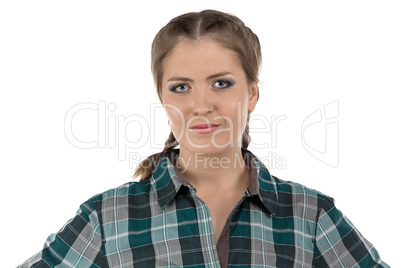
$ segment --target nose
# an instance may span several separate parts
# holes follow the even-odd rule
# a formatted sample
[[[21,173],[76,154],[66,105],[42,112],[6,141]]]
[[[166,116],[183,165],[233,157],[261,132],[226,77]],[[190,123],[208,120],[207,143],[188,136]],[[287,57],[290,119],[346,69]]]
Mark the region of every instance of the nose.
[[[214,108],[212,97],[208,93],[208,89],[200,88],[198,90],[196,89],[192,92],[194,92],[192,100],[192,108],[194,115],[205,115],[212,112]]]

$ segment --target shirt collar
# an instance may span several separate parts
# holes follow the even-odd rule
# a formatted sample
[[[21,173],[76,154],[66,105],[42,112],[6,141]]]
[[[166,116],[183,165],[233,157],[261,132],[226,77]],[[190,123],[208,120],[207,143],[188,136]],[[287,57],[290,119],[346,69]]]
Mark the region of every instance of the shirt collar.
[[[163,210],[173,199],[182,186],[190,186],[184,176],[175,166],[179,153],[179,149],[174,149],[164,153],[161,158],[154,171],[150,180],[151,185],[156,193],[159,204]],[[276,214],[278,196],[276,183],[263,163],[253,154],[249,151],[242,148],[243,159],[250,169],[250,183],[248,189],[251,196],[258,196],[259,199],[268,211],[273,214]]]

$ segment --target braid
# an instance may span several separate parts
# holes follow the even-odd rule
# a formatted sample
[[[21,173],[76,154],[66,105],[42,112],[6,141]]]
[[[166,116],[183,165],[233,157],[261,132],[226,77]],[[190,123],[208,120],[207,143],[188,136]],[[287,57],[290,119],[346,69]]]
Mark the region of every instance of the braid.
[[[247,149],[251,141],[251,137],[249,133],[249,125],[250,113],[248,113],[246,125],[242,136],[242,148]]]
[[[171,150],[172,149],[178,145],[179,144],[175,138],[175,137],[171,131],[170,134],[168,138],[165,143],[164,150],[165,151]]]
[[[165,152],[172,149],[178,145],[178,143],[175,138],[175,137],[172,132],[171,132],[168,138],[165,143],[164,149],[162,152],[154,154],[143,160],[137,167],[135,171],[133,176],[134,178],[139,177],[139,181],[144,181],[150,178],[155,168],[164,152]]]

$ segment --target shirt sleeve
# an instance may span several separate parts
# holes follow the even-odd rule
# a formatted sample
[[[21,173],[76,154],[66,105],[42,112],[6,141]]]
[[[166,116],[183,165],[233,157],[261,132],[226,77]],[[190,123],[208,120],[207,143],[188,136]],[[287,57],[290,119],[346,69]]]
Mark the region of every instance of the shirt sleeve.
[[[94,204],[91,199],[80,206],[75,217],[66,223],[58,233],[50,235],[47,240],[42,250],[22,264],[17,268],[38,267],[86,267],[102,267],[102,239],[98,216]]]
[[[345,216],[335,207],[333,199],[328,197],[323,203],[323,206],[319,213],[316,228],[315,251],[315,267],[356,267],[372,268],[370,267],[386,268],[391,267],[382,261],[377,251],[370,242],[365,239],[361,234],[353,225],[346,216]]]

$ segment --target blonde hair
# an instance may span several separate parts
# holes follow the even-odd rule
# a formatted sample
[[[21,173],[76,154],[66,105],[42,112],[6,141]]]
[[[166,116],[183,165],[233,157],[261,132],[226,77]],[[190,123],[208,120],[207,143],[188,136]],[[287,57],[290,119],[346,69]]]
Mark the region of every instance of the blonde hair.
[[[187,13],[174,18],[158,32],[152,44],[151,57],[151,69],[159,98],[162,103],[162,97],[161,92],[164,67],[164,61],[177,44],[183,40],[189,40],[194,41],[199,40],[204,37],[208,37],[233,52],[246,75],[249,86],[253,83],[258,83],[258,76],[262,60],[260,43],[258,38],[240,19],[233,15],[214,10],[203,10],[205,11]],[[163,153],[176,147],[178,144],[172,131],[165,143],[163,151],[159,153],[151,155],[140,163],[136,169],[133,177],[139,177],[140,181],[146,180],[150,178]],[[247,148],[251,140],[249,133],[249,120],[250,114],[248,114],[246,126],[242,136],[242,147]]]

